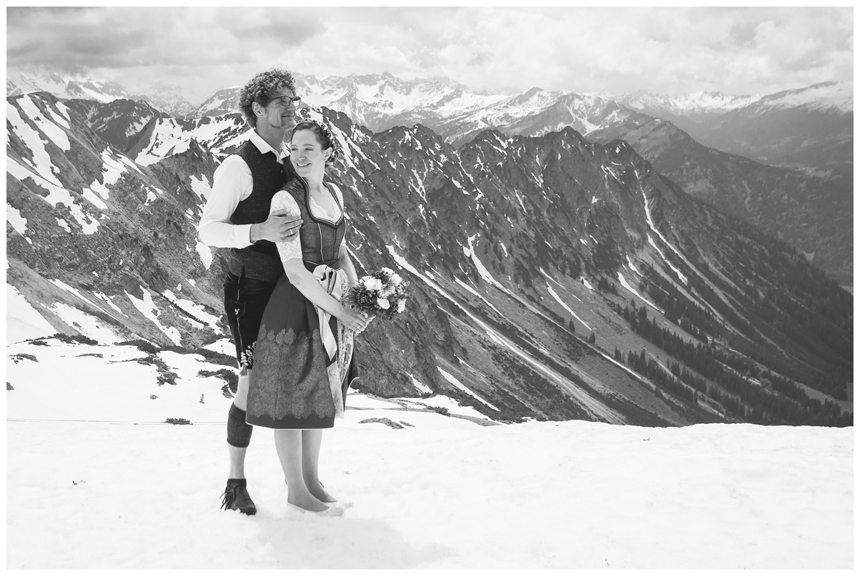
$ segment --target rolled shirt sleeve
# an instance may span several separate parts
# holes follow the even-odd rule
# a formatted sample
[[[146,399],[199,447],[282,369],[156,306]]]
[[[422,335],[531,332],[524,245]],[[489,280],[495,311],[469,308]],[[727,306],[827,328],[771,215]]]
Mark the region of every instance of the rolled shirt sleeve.
[[[247,164],[239,155],[231,155],[226,158],[214,173],[212,190],[203,211],[198,229],[199,238],[205,245],[228,248],[243,248],[251,245],[250,236],[251,224],[241,225],[231,224],[230,219],[238,204],[252,193],[253,185],[253,177]]]

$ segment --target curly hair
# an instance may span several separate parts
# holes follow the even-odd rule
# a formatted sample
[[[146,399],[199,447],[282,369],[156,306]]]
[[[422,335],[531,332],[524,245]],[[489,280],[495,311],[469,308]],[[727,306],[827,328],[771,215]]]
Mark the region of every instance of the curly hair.
[[[256,127],[256,116],[253,110],[253,103],[256,102],[265,108],[279,91],[286,87],[295,93],[295,86],[294,79],[291,73],[282,69],[274,68],[256,75],[241,89],[239,96],[239,108],[247,121],[252,127]]]
[[[307,130],[314,133],[318,142],[323,150],[327,149],[331,149],[332,153],[326,161],[326,167],[333,165],[341,155],[341,151],[336,142],[331,132],[325,125],[312,120],[299,122],[292,131],[290,140],[298,131]]]

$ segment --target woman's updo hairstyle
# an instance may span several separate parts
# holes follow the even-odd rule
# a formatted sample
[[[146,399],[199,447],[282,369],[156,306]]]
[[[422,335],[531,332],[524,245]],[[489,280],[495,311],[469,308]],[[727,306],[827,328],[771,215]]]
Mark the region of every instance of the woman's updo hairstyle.
[[[322,124],[312,120],[299,122],[292,131],[291,139],[296,132],[303,130],[307,130],[314,133],[318,142],[323,150],[330,149],[332,151],[326,162],[327,167],[333,165],[340,156],[341,152],[333,136],[328,128]]]

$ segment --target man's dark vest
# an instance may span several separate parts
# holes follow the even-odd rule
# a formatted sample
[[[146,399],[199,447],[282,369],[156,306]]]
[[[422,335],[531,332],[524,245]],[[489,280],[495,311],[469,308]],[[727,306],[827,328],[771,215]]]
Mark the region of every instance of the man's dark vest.
[[[230,219],[231,223],[235,225],[262,223],[268,219],[272,198],[284,185],[293,172],[289,160],[278,162],[273,152],[261,153],[252,141],[246,141],[236,152],[249,166],[253,180],[252,192],[248,197],[239,202]],[[228,264],[230,272],[235,275],[256,279],[274,283],[284,271],[275,244],[266,240],[260,240],[250,246],[239,249],[231,249]]]

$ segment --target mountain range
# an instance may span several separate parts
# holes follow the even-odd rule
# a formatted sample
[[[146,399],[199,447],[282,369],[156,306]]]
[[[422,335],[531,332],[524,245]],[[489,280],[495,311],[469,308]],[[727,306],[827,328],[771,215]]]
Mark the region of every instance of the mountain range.
[[[132,93],[123,86],[115,82],[94,79],[84,74],[63,72],[39,66],[31,66],[22,68],[11,68],[7,70],[7,96],[23,94],[31,92],[44,91],[63,99],[83,99],[106,103],[119,99],[138,100],[147,102],[156,107],[162,112],[181,117],[192,114],[197,109],[185,97],[179,87],[165,82],[155,82],[138,94]]]
[[[320,78],[296,73],[297,90],[308,105],[342,111],[354,121],[377,133],[396,126],[425,125],[457,148],[485,130],[496,129],[507,135],[538,136],[570,126],[589,139],[605,143],[621,138],[687,192],[796,246],[808,259],[844,285],[853,286],[853,92],[850,84],[831,82],[773,94],[732,96],[716,92],[701,92],[678,97],[640,91],[619,96],[549,91],[533,88],[519,94],[478,92],[444,78],[401,80],[389,74]],[[69,77],[63,85],[59,74],[37,71],[9,73],[7,95],[40,86],[59,97],[104,102],[121,97],[141,101],[116,85]],[[197,122],[236,113],[238,86],[219,90],[195,109],[168,86],[157,83],[146,99],[155,109],[147,113],[152,118],[159,112],[173,115],[176,122]],[[83,95],[73,87],[86,85],[91,92],[104,84],[104,90],[95,96]]]
[[[852,297],[793,247],[689,194],[622,138],[601,143],[568,126],[532,137],[489,129],[456,147],[428,125],[398,126],[375,132],[333,108],[308,105],[301,114],[328,123],[345,155],[331,177],[343,189],[349,222],[348,247],[361,274],[389,265],[411,282],[408,310],[394,321],[376,320],[357,345],[365,374],[363,387],[380,396],[447,394],[498,420],[571,419],[658,426],[711,422],[844,425],[851,422]],[[248,136],[242,118],[236,113],[180,119],[141,102],[64,99],[40,92],[7,97],[7,284],[60,332],[79,338],[199,351],[228,334],[220,311],[224,256],[196,240],[196,226],[218,162]]]

